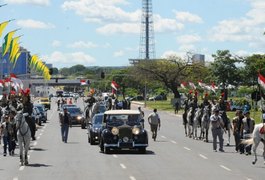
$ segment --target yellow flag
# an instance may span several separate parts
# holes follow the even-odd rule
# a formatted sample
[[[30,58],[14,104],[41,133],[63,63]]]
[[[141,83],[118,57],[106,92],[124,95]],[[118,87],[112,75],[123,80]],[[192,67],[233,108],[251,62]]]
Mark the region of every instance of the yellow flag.
[[[3,32],[5,28],[9,22],[10,21],[4,21],[6,22],[2,22],[0,25],[0,37],[1,37]]]
[[[3,51],[3,56],[7,53],[10,48],[11,41],[13,37],[13,36],[17,30],[15,30],[10,32],[4,37],[5,41],[5,42],[2,47],[3,48],[2,53]]]

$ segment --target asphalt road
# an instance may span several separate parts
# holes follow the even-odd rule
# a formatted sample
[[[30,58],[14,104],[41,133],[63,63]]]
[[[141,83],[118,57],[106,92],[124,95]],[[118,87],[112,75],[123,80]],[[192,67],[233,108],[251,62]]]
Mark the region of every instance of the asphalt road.
[[[189,180],[199,179],[208,180],[231,180],[264,180],[265,176],[265,168],[261,154],[261,145],[258,151],[259,157],[256,165],[251,164],[253,156],[240,155],[234,151],[234,146],[224,147],[225,152],[213,152],[211,142],[207,143],[185,137],[181,116],[172,114],[165,112],[159,112],[162,122],[161,130],[158,133],[158,137],[156,142],[153,141],[149,131],[149,146],[146,154],[142,154],[132,151],[113,152],[110,154],[104,154],[99,151],[99,147],[96,145],[91,146],[87,141],[87,129],[81,129],[80,126],[72,127],[69,132],[69,137],[67,145],[61,141],[60,129],[58,117],[58,112],[55,103],[55,99],[53,99],[52,109],[48,111],[48,122],[39,128],[36,134],[37,140],[31,142],[31,149],[29,153],[29,166],[19,166],[18,148],[14,157],[9,156],[3,157],[0,152],[0,180],[67,180],[107,180]],[[152,111],[144,108],[146,116]],[[81,98],[78,103],[83,109],[83,103]],[[148,122],[145,122],[145,127],[149,130]],[[131,107],[135,109],[136,105]],[[210,141],[212,139],[210,134]]]

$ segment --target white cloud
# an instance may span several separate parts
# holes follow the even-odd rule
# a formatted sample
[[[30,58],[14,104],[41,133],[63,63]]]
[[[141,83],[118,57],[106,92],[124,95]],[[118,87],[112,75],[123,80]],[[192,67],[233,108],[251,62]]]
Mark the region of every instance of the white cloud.
[[[73,43],[68,45],[69,47],[77,49],[86,48],[94,48],[98,47],[98,45],[92,42],[77,41]]]
[[[184,22],[197,23],[201,23],[203,22],[202,18],[197,15],[193,14],[189,12],[183,12],[175,11],[175,13],[176,19],[180,21],[186,23]]]
[[[136,10],[135,12],[127,12],[117,6],[120,4],[125,5],[123,4],[128,4],[127,1],[123,0],[96,0],[98,1],[92,0],[80,0],[72,1],[74,0],[70,1],[65,1],[62,6],[62,9],[66,11],[68,10],[72,10],[76,12],[76,14],[80,15],[80,16],[84,17],[85,20],[91,22],[129,22],[127,21],[134,22],[139,21],[140,17],[141,17],[140,10]]]
[[[177,38],[177,42],[181,44],[190,44],[200,42],[202,40],[200,36],[198,35],[181,35],[183,36],[178,36]]]
[[[52,42],[52,46],[55,47],[60,47],[61,46],[61,42],[57,40],[55,40]]]
[[[53,24],[49,23],[45,23],[43,22],[30,19],[25,19],[27,20],[19,20],[17,21],[17,25],[24,28],[40,29],[48,29],[55,28],[55,26]]]
[[[111,34],[120,33],[130,33],[139,34],[140,32],[140,24],[134,23],[119,23],[121,24],[111,23],[113,24],[108,24],[97,29],[96,31],[99,33],[107,35]]]
[[[223,42],[224,41],[244,42],[249,42],[249,46],[253,46],[261,37],[264,31],[265,21],[264,17],[265,15],[265,1],[263,0],[249,0],[251,8],[245,15],[246,16],[236,19],[228,19],[220,21],[216,26],[212,28],[211,33],[210,40]]]
[[[116,57],[120,57],[124,56],[124,51],[121,50],[119,51],[114,52],[113,56]]]
[[[77,64],[82,64],[86,66],[92,65],[96,62],[95,58],[83,52],[65,53],[58,51],[56,51],[49,55],[44,58],[47,63],[52,63],[54,67],[62,68],[63,67],[70,67]]]
[[[50,5],[50,0],[5,0],[6,3],[15,4],[30,4],[42,6],[46,6]]]
[[[127,1],[119,0],[109,1],[111,0],[85,0],[80,0],[75,1],[67,1],[63,3],[62,8],[66,11],[71,10],[76,12],[79,16],[83,17],[86,22],[92,23],[96,23],[101,25],[96,31],[99,33],[109,35],[107,34],[124,33],[135,33],[140,34],[141,10],[139,9],[132,12],[126,12],[117,5],[124,4],[128,4]],[[178,23],[175,19],[163,18],[159,15],[153,15],[154,19],[154,30],[157,32],[170,32],[177,31],[183,29],[184,25],[182,23]]]

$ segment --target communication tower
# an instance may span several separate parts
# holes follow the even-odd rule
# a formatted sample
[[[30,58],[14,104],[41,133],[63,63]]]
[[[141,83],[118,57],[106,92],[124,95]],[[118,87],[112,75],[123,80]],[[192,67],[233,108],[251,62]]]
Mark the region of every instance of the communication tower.
[[[155,45],[154,30],[154,26],[152,12],[152,0],[142,0],[142,8],[141,27],[140,43],[139,52],[139,58],[142,59],[155,59]]]

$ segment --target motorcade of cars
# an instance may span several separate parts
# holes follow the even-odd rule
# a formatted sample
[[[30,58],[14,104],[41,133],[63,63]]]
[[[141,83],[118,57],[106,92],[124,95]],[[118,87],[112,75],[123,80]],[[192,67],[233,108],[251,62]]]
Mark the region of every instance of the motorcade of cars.
[[[73,104],[63,104],[60,106],[59,113],[59,118],[60,118],[64,111],[63,110],[64,108],[73,107],[77,107],[77,105]]]
[[[40,116],[40,120],[45,123],[46,123],[47,119],[47,110],[46,112],[45,108],[43,104],[33,104],[33,107],[38,109]]]
[[[91,121],[91,122],[88,123],[88,128],[87,126],[88,134],[88,142],[92,145],[97,144],[95,143],[99,143],[99,138],[102,130],[103,120],[104,113],[97,113],[99,114],[95,114]]]
[[[43,104],[45,107],[46,108],[50,110],[51,106],[50,101],[48,97],[47,98],[45,97],[39,99],[39,104]]]
[[[102,131],[100,138],[99,146],[101,151],[105,153],[109,153],[113,149],[121,150],[124,149],[130,149],[128,150],[135,149],[142,153],[146,153],[146,148],[148,145],[148,134],[146,130],[142,126],[140,122],[141,120],[140,112],[137,110],[110,110],[104,112]]]

